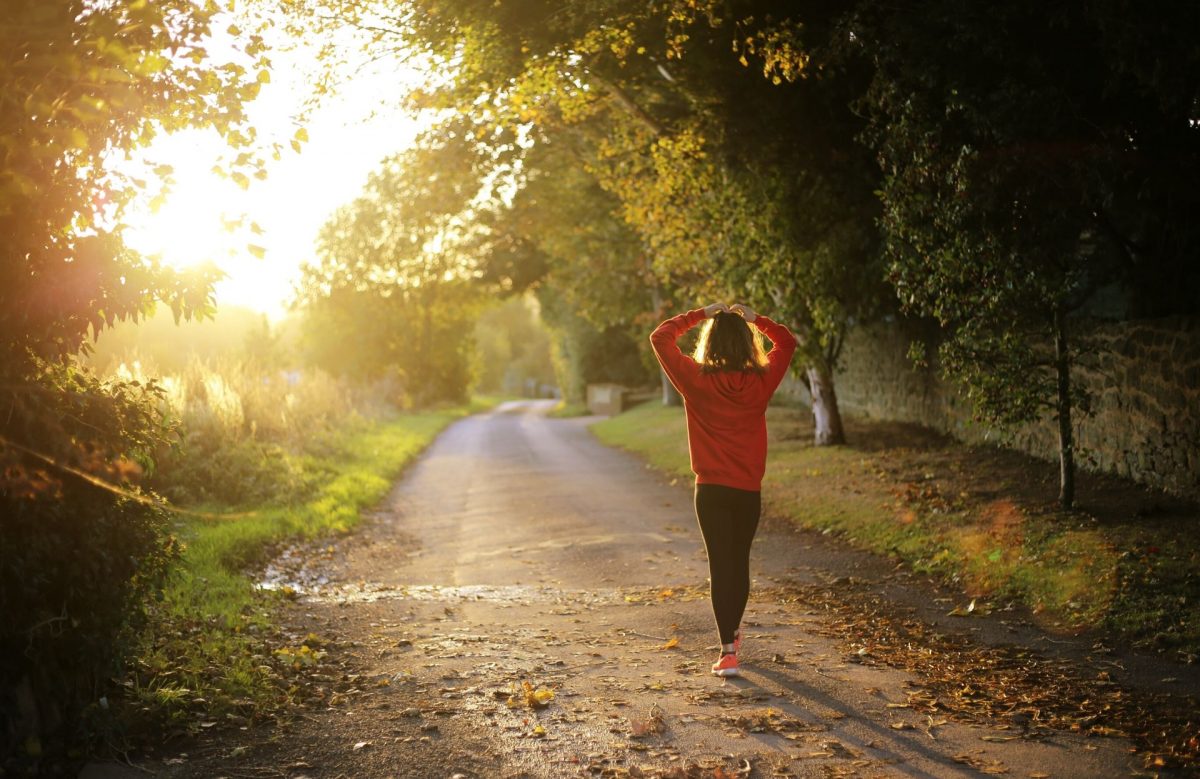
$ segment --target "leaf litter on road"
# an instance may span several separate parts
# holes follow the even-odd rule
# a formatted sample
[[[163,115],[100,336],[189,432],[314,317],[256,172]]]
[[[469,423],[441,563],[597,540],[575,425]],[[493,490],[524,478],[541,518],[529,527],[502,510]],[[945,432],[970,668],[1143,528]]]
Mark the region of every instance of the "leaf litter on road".
[[[899,668],[914,674],[906,702],[913,711],[930,717],[944,713],[995,727],[999,731],[984,740],[993,741],[1037,738],[1049,731],[1067,731],[1089,736],[1130,738],[1148,768],[1200,766],[1200,734],[1195,715],[1200,704],[1193,696],[1133,691],[1113,682],[1107,672],[1094,673],[1068,660],[1049,657],[1027,647],[1008,645],[992,646],[979,643],[964,634],[943,632],[922,620],[895,614],[889,603],[859,582],[842,582],[835,588],[819,584],[788,583],[770,591],[770,597],[786,603],[822,610],[829,619],[814,630],[843,643],[846,662]],[[980,772],[999,773],[999,767],[988,763]]]

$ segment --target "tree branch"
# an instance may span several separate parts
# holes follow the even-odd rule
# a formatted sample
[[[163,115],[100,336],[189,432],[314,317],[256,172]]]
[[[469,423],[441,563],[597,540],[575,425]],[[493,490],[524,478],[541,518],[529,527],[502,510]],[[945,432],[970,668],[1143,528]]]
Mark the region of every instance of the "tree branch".
[[[604,89],[623,110],[647,129],[656,137],[660,137],[666,134],[666,128],[644,109],[621,87],[593,70],[587,71],[595,82]]]

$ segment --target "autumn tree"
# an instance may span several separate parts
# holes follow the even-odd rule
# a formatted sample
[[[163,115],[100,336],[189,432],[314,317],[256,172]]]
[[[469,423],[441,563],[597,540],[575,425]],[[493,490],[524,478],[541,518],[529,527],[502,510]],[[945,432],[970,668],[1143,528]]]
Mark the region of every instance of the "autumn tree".
[[[167,433],[155,409],[155,389],[136,383],[104,383],[80,367],[75,358],[93,336],[116,321],[141,317],[163,301],[181,318],[203,314],[211,307],[212,270],[178,273],[129,250],[122,241],[121,219],[128,202],[148,184],[112,164],[162,133],[193,126],[211,127],[233,146],[247,149],[254,139],[242,106],[256,95],[268,64],[260,38],[237,41],[228,61],[208,59],[206,51],[218,9],[184,0],[91,2],[83,0],[16,0],[6,3],[0,37],[0,365],[0,607],[6,617],[0,636],[0,698],[4,701],[3,754],[23,749],[31,763],[59,754],[83,735],[82,708],[108,681],[121,654],[119,637],[161,577],[171,546],[162,512],[105,491],[79,476],[124,482],[153,465],[151,455]],[[254,175],[256,155],[249,152],[233,172]],[[160,167],[154,176],[169,177],[170,170]]]
[[[683,96],[687,110],[673,135],[647,116],[639,129],[646,154],[609,153],[598,166],[603,181],[615,176],[630,221],[653,246],[656,264],[702,297],[709,293],[742,298],[786,322],[800,337],[798,370],[811,394],[817,444],[841,443],[844,438],[834,379],[847,326],[876,316],[887,300],[876,228],[878,171],[869,151],[855,141],[864,124],[849,105],[868,83],[869,71],[863,64],[828,47],[844,5],[795,9],[768,3],[749,4],[678,3],[665,5],[665,62],[654,65],[665,83],[643,92],[651,106],[667,102],[653,93],[666,89]]]
[[[640,386],[658,369],[650,366],[644,335],[651,327],[660,290],[651,273],[644,245],[619,215],[619,200],[603,189],[578,161],[577,139],[562,134],[555,138],[539,130],[539,141],[525,148],[510,198],[494,204],[483,219],[488,236],[478,255],[488,277],[506,280],[510,288],[523,284],[533,288],[541,305],[541,314],[554,336],[556,370],[564,395],[573,401],[582,401],[587,382],[612,382]]]
[[[779,314],[802,338],[806,377],[813,393],[818,443],[837,443],[843,438],[832,380],[842,336],[849,319],[870,316],[882,289],[874,221],[878,206],[872,195],[875,182],[869,154],[853,141],[860,124],[844,98],[858,87],[862,74],[849,68],[783,71],[786,78],[767,78],[760,63],[751,68],[743,38],[757,39],[760,13],[784,9],[785,4],[741,3],[719,16],[711,3],[637,3],[620,0],[585,5],[529,2],[486,4],[457,0],[430,0],[402,5],[366,18],[370,4],[323,3],[349,24],[370,28],[377,47],[401,45],[445,67],[452,76],[412,96],[414,105],[468,115],[485,128],[534,128],[531,139],[569,135],[579,153],[562,163],[582,168],[618,201],[620,217],[642,245],[651,291],[676,290],[690,300],[740,297]],[[824,8],[806,20],[817,38],[827,35],[834,11]]]

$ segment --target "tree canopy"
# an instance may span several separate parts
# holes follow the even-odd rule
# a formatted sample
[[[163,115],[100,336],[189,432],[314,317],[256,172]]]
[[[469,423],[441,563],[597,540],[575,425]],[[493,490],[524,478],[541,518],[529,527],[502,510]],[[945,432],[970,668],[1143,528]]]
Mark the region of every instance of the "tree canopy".
[[[1196,190],[1189,183],[1197,163],[1197,43],[1178,31],[1198,29],[1196,9],[1178,3],[1148,15],[1122,1],[1046,8],[1020,2],[984,13],[940,0],[899,8],[864,2],[599,2],[583,4],[430,0],[411,3],[376,24],[379,40],[400,41],[454,74],[407,97],[413,105],[471,117],[481,130],[473,137],[511,165],[526,160],[559,176],[587,176],[614,200],[613,210],[636,243],[634,252],[655,303],[737,297],[774,313],[801,336],[801,373],[812,394],[819,443],[842,440],[833,379],[846,328],[900,309],[940,324],[939,368],[962,385],[984,423],[1006,426],[1052,415],[1062,432],[1063,503],[1071,503],[1071,410],[1087,406],[1071,384],[1071,368],[1087,350],[1084,341],[1069,335],[1068,322],[1103,313],[1099,298],[1123,300],[1116,315],[1151,315],[1196,309]],[[577,249],[563,262],[547,265],[548,278],[579,279],[594,253]],[[364,6],[333,4],[345,22],[361,23]],[[561,151],[534,161],[533,150],[549,146]]]
[[[449,133],[437,143],[419,147],[387,160],[369,179],[362,195],[335,214],[319,233],[318,262],[305,267],[298,301],[309,315],[304,326],[312,356],[319,365],[362,379],[394,375],[401,382],[403,394],[419,403],[447,399],[462,400],[468,390],[471,361],[470,326],[483,289],[476,282],[481,270],[472,253],[480,240],[480,227],[472,216],[488,195],[474,150]]]

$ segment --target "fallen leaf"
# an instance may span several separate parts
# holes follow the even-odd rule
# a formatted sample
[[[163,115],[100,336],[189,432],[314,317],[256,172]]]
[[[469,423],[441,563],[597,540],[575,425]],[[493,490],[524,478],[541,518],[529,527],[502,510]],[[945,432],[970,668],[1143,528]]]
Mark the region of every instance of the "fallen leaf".
[[[524,705],[532,709],[546,708],[555,696],[554,692],[548,688],[540,687],[535,688],[529,681],[523,681],[519,690],[515,684],[506,702],[509,707],[515,707]]]

